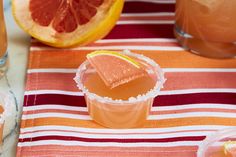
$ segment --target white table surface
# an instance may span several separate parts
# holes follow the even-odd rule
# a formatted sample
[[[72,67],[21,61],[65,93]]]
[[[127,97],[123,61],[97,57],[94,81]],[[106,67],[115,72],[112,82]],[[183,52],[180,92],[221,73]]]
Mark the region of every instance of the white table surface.
[[[4,0],[5,14],[5,19],[7,28],[8,38],[8,46],[10,65],[5,77],[0,80],[0,92],[9,93],[14,97],[15,101],[15,111],[12,111],[17,113],[14,119],[9,121],[4,129],[4,137],[3,152],[1,153],[1,157],[12,157],[16,156],[16,147],[18,139],[19,131],[20,120],[23,103],[23,99],[25,83],[25,79],[27,63],[29,46],[30,42],[30,37],[21,30],[15,23],[11,13],[11,9],[9,0]]]

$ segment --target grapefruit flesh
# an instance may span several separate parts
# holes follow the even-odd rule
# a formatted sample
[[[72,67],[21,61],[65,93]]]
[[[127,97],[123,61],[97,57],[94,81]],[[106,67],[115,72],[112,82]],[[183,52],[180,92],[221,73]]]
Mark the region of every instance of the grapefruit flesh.
[[[101,51],[95,51],[87,55],[87,58],[89,62],[94,68],[100,77],[106,85],[107,86],[111,88],[114,88],[120,85],[124,84],[141,77],[146,76],[147,76],[147,73],[143,68],[140,63],[133,59],[128,56],[121,54],[117,52],[99,50]]]
[[[31,0],[30,3],[31,18],[37,23],[42,26],[48,26],[52,23],[53,28],[58,32],[73,32],[78,26],[79,25],[83,25],[89,22],[91,18],[95,16],[97,12],[97,7],[98,7],[103,4],[104,0],[73,0],[69,1],[61,0],[56,0],[52,1],[46,0]],[[41,3],[44,6],[39,7]]]
[[[20,26],[23,29],[32,36],[49,45],[60,47],[67,47],[75,45],[85,45],[103,37],[110,31],[115,24],[118,19],[120,14],[123,7],[124,0],[13,0],[13,14],[16,21]]]

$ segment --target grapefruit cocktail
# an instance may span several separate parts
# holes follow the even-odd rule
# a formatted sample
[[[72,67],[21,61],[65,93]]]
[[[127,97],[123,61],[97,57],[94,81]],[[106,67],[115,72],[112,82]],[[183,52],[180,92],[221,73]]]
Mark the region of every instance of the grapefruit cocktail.
[[[154,99],[158,94],[164,82],[164,76],[159,66],[152,60],[146,57],[126,51],[121,53],[114,52],[98,51],[87,56],[88,60],[83,63],[79,68],[75,79],[79,87],[84,93],[89,113],[93,120],[106,127],[115,128],[130,128],[142,126],[146,120],[152,105]]]
[[[227,58],[236,56],[236,20],[236,0],[176,0],[176,16],[175,30],[175,34],[180,43],[185,47],[189,49],[194,53],[209,57],[223,58]]]

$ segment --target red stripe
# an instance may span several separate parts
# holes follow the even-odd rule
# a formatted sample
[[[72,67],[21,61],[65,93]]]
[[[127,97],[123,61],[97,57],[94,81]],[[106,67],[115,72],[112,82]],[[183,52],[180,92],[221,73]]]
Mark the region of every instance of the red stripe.
[[[126,24],[124,25],[116,25],[113,29],[105,38],[108,39],[119,39],[136,38],[174,38],[173,29],[174,28],[172,24]]]
[[[159,3],[143,2],[126,2],[124,6],[123,13],[137,13],[158,12],[174,12],[175,10],[175,4],[163,4]]]
[[[192,94],[188,94],[170,95],[163,95],[159,96],[156,98],[154,103],[153,106],[164,106],[183,105],[188,104],[207,103],[211,103],[230,104],[236,104],[236,93],[196,93]]]
[[[155,98],[153,106],[166,106],[183,105],[190,104],[205,103],[209,103],[230,104],[235,104],[236,106],[236,93],[196,93],[192,94],[188,94],[168,95],[161,95],[156,98]],[[44,105],[47,104],[58,104],[70,106],[75,106],[86,107],[86,104],[83,96],[59,95],[61,94],[41,94],[39,95],[31,95],[25,96],[25,99],[24,106]]]
[[[205,139],[205,136],[201,136],[179,137],[168,138],[158,139],[152,138],[154,139],[103,139],[85,138],[80,137],[66,136],[41,136],[39,137],[27,138],[19,139],[19,142],[28,142],[44,140],[58,140],[71,141],[75,141],[92,142],[110,142],[127,143],[132,143],[149,142],[168,142],[185,141],[201,141]]]
[[[24,100],[24,106],[44,105],[51,104],[59,104],[69,106],[73,106],[86,107],[86,105],[85,100],[83,96],[71,96],[67,95],[53,94],[42,94],[40,95],[33,95],[25,96]]]

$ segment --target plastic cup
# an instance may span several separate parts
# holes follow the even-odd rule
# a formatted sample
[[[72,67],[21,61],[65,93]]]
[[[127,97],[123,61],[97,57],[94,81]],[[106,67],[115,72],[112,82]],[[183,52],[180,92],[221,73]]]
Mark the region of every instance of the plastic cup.
[[[215,133],[206,137],[206,138],[199,147],[197,154],[197,157],[229,157],[224,152],[224,144],[229,141],[236,141],[236,127],[232,127],[234,128],[229,128],[218,131]],[[233,155],[236,156],[236,154]]]
[[[154,88],[149,91],[145,94],[139,96],[135,98],[131,98],[127,100],[114,100],[110,98],[100,96],[94,93],[89,92],[84,85],[85,80],[88,73],[94,70],[87,60],[83,63],[81,65],[78,69],[76,75],[75,80],[79,89],[81,89],[84,94],[88,109],[90,115],[93,120],[103,126],[111,128],[132,128],[142,126],[146,120],[148,116],[153,103],[154,98],[159,94],[160,90],[163,86],[164,82],[165,82],[164,75],[159,65],[149,58],[142,55],[135,54],[127,51],[121,53],[133,58],[140,62],[145,68],[145,69],[156,82]]]

